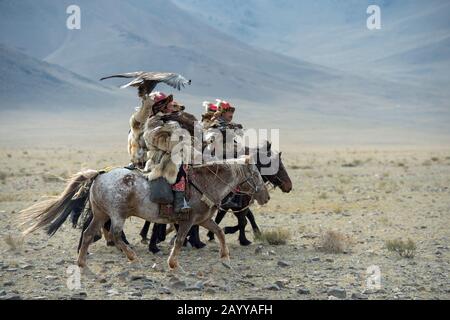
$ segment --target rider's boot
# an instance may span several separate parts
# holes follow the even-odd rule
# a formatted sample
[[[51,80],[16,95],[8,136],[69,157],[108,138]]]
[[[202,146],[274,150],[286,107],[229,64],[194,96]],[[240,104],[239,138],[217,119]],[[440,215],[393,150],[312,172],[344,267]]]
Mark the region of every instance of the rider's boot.
[[[189,213],[190,213],[191,209],[185,197],[185,192],[183,191],[173,191],[174,193],[174,211],[176,214]]]
[[[132,170],[136,169],[136,165],[132,162],[131,162],[124,168],[131,170]]]

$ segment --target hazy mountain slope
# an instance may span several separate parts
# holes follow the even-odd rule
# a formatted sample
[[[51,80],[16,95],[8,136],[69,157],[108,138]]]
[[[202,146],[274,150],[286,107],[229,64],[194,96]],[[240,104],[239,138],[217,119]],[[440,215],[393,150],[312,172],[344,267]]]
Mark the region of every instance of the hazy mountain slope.
[[[406,50],[402,52],[388,56],[376,61],[377,64],[381,64],[384,68],[379,72],[392,73],[391,77],[394,77],[401,81],[421,81],[423,86],[427,88],[433,85],[440,84],[444,86],[442,89],[446,90],[445,85],[450,83],[450,35],[442,39]]]
[[[383,126],[415,128],[431,127],[440,129],[449,117],[448,103],[444,96],[433,92],[422,92],[419,87],[394,83],[390,79],[380,80],[363,75],[357,76],[251,46],[239,40],[240,34],[225,34],[221,26],[211,25],[202,20],[201,15],[180,8],[170,1],[114,0],[78,1],[82,15],[81,30],[67,31],[65,24],[66,8],[72,1],[42,0],[38,1],[22,0],[20,10],[13,9],[11,0],[0,1],[0,18],[4,30],[9,30],[10,34],[1,36],[6,45],[18,48],[54,64],[60,65],[97,83],[100,77],[114,73],[138,70],[154,70],[178,72],[193,80],[193,84],[177,96],[198,114],[202,100],[218,97],[229,99],[238,106],[239,119],[252,125],[256,123],[267,126],[297,128],[301,124],[305,126],[330,127],[339,125],[349,128]],[[279,30],[294,25],[295,8],[302,8],[303,1],[291,8],[292,1],[281,1],[276,9],[267,1],[262,1],[254,11],[248,11],[251,15],[266,10],[267,22],[254,26],[274,37]],[[296,19],[298,26],[312,31],[316,25],[321,28],[317,39],[324,45],[330,42],[325,35],[335,23],[349,21],[348,31],[355,23],[354,12],[350,10],[347,15],[331,15],[341,1],[325,0],[333,5],[324,12],[329,14],[329,20],[319,22],[315,16],[306,12],[301,15],[309,19],[305,25]],[[31,32],[27,23],[21,24],[41,11],[45,12],[43,20],[36,19]],[[281,18],[284,11],[286,18],[271,34],[271,16]],[[235,13],[255,2],[223,2],[233,4]],[[126,106],[138,104],[134,89],[124,90],[134,97],[126,101]],[[316,13],[324,9],[322,2],[313,2]],[[84,97],[80,91],[79,98],[97,102],[98,95],[94,98]],[[356,38],[348,38],[359,46],[364,47],[364,42],[359,43]],[[124,81],[116,80],[107,83],[116,85]],[[14,19],[5,19],[9,14],[14,14]],[[105,97],[101,97],[103,104],[110,100]],[[286,31],[284,39],[293,34]],[[353,51],[349,49],[349,55],[354,57]],[[165,85],[161,90],[170,91]],[[15,34],[25,39],[16,39]]]
[[[63,2],[52,0],[26,1],[6,0],[1,0],[0,5],[0,42],[10,47],[17,49],[27,54],[40,59],[44,58],[59,47],[66,37],[68,30],[66,27],[66,21],[67,17],[66,10],[66,6],[61,6],[57,3]]]
[[[208,97],[219,96],[230,99],[236,97],[263,102],[288,94],[305,95],[334,93],[346,91],[354,84],[359,84],[360,80],[332,70],[260,49],[256,49],[220,32],[180,9],[169,1],[158,0],[148,1],[122,1],[99,0],[95,1],[78,1],[82,14],[81,30],[63,31],[65,38],[55,50],[50,44],[44,55],[46,61],[60,65],[70,70],[93,79],[112,73],[144,69],[151,70],[167,70],[179,72],[193,79],[193,85],[185,92]],[[58,12],[58,19],[40,22],[50,26],[43,27],[38,24],[35,28],[40,30],[41,36],[27,43],[26,52],[37,52],[52,35],[48,30],[56,28],[65,29],[65,24],[61,23],[60,16],[71,2],[46,0],[37,2],[24,0],[27,10],[15,12],[17,21],[27,21],[29,16],[33,15],[36,7],[49,12]],[[21,24],[10,22],[7,29],[22,28]],[[8,14],[7,7],[1,11],[2,16]]]
[[[350,0],[345,1],[331,0],[307,1],[285,0],[252,0],[244,1],[232,0],[228,1],[212,0],[174,0],[180,7],[197,15],[210,25],[253,45],[320,64],[350,70],[367,70],[368,63],[427,44],[431,44],[447,36],[450,30],[450,21],[448,17],[450,10],[450,2],[443,0],[422,1],[418,0]],[[373,3],[381,7],[382,30],[371,31],[366,28],[366,8]]]
[[[55,110],[93,108],[91,107],[102,108],[109,107],[113,104],[117,104],[124,103],[126,97],[122,94],[87,79],[56,65],[50,64],[28,56],[16,50],[0,45],[0,110],[16,109],[23,107],[29,108]]]

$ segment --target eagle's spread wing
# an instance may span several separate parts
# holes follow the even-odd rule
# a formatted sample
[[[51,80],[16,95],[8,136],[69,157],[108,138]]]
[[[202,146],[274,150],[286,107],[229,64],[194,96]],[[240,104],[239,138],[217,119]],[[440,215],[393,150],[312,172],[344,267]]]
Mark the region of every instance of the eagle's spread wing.
[[[140,97],[150,94],[154,89],[158,83],[162,82],[174,88],[179,90],[186,85],[190,85],[191,81],[178,74],[174,73],[148,72],[138,71],[140,72],[135,72],[119,74],[106,77],[99,79],[102,80],[113,78],[134,78],[132,81],[120,87],[124,88],[132,86],[134,87],[138,87]]]

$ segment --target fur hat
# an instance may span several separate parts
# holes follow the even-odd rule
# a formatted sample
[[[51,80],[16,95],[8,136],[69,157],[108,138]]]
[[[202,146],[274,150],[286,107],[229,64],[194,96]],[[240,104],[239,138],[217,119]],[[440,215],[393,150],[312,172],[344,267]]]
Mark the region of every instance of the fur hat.
[[[216,103],[217,109],[220,113],[224,113],[229,111],[234,112],[235,112],[235,108],[228,102],[223,100],[217,99],[216,98]]]
[[[155,92],[150,95],[151,99],[155,101],[154,105],[152,106],[152,110],[153,114],[156,114],[169,104],[169,103],[173,101],[173,95],[171,94],[167,96],[163,93],[159,92]]]
[[[156,103],[168,97],[167,96],[165,93],[157,91],[154,92],[153,91],[150,95],[151,100],[152,100]]]
[[[217,106],[212,103],[208,101],[204,101],[203,104],[202,104],[205,109],[205,113],[213,113],[217,111]]]

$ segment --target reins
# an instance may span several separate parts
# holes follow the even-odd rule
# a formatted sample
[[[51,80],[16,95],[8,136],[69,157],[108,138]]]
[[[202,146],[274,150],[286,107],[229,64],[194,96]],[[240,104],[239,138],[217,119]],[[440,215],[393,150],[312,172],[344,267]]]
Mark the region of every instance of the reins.
[[[236,188],[232,186],[218,175],[218,167],[215,173],[208,165],[207,170],[212,173],[214,177],[223,183],[224,185],[229,187],[234,195],[239,194],[251,196],[258,191],[257,186],[253,186],[249,181],[254,175],[254,172],[249,176],[245,175],[246,179],[240,184],[248,183],[253,190],[253,192],[244,192],[236,190]],[[197,191],[202,195],[202,200],[210,207],[215,206],[220,209],[221,208],[221,203],[215,203],[207,193],[201,190],[201,188],[196,185],[192,180],[193,179],[188,178],[188,184],[190,185]],[[248,209],[249,205],[243,209],[238,212]]]

